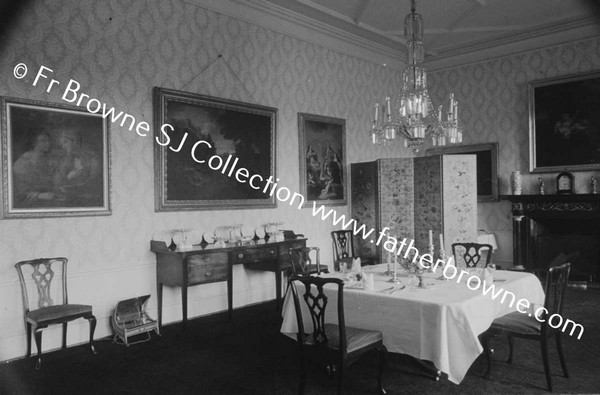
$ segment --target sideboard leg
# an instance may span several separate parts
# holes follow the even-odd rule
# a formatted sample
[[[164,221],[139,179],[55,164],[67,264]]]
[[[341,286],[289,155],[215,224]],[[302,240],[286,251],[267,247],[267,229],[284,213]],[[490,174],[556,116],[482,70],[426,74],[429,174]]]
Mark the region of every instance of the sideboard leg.
[[[163,285],[162,283],[157,281],[157,297],[158,317],[158,326],[159,330],[162,329],[162,307],[163,289]]]
[[[282,281],[281,277],[282,273],[278,263],[276,263],[277,267],[275,270],[276,290],[276,309],[279,310],[281,305],[281,291]]]

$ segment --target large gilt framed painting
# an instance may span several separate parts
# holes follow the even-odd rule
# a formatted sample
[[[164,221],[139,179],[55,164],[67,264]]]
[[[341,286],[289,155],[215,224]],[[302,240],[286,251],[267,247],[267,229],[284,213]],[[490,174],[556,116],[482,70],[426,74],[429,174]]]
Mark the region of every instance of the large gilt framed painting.
[[[233,209],[276,207],[274,188],[276,181],[276,109],[269,107],[157,87],[154,91],[155,153],[155,198],[157,211]]]
[[[59,217],[64,216],[107,215],[111,214],[110,201],[110,161],[109,128],[108,121],[100,115],[90,113],[77,107],[67,105],[14,98],[3,97],[1,101],[2,113],[2,172],[3,218]]]
[[[311,206],[315,203],[331,206],[347,205],[347,187],[345,133],[345,120],[341,119],[304,113],[298,113],[300,161],[300,190],[305,199],[304,207]]]
[[[545,172],[591,170],[600,169],[600,72],[595,72],[530,82],[529,93],[530,129],[529,134],[530,172]]]

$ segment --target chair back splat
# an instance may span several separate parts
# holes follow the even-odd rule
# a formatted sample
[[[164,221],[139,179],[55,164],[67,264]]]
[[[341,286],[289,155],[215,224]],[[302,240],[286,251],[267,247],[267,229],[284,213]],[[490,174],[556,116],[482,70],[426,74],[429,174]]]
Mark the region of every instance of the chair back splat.
[[[352,235],[352,231],[348,230],[343,230],[339,231],[332,231],[331,234],[333,240],[334,252],[334,259],[349,258],[354,257],[354,247]]]
[[[561,265],[552,267],[548,271],[545,283],[545,300],[544,305],[548,312],[547,315],[548,317],[554,314],[562,314],[563,308],[563,300],[570,273],[570,263],[565,263]],[[542,328],[550,329],[546,319],[542,324]]]
[[[488,266],[491,260],[493,246],[489,244],[469,243],[452,243],[452,252],[454,257],[455,263],[464,262],[467,268],[474,268],[478,267],[480,262],[484,256],[483,254],[485,251],[485,264],[480,266],[484,268]]]

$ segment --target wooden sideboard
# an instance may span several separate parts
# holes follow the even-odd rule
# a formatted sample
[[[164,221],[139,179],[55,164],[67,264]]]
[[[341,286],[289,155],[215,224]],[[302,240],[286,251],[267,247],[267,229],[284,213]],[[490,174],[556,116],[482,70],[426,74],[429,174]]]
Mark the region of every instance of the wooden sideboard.
[[[228,244],[223,247],[212,244],[205,244],[197,245],[192,248],[183,250],[176,249],[171,251],[164,241],[151,241],[151,251],[156,254],[158,319],[160,329],[162,325],[162,297],[163,285],[181,287],[183,324],[187,322],[187,290],[188,286],[227,281],[228,314],[231,319],[233,300],[233,294],[232,269],[234,264],[243,264],[246,269],[275,272],[277,309],[281,303],[281,294],[282,272],[288,269],[291,265],[288,252],[290,248],[294,248],[306,246],[306,238],[292,238],[281,241],[268,241],[262,240],[249,242],[242,245]]]

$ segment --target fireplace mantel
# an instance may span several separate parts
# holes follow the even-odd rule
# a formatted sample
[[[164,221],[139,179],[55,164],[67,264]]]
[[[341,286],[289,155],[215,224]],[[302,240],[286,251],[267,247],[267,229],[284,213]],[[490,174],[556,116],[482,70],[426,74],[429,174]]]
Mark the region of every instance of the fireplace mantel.
[[[502,199],[511,201],[512,205],[512,212],[514,217],[523,216],[528,216],[534,218],[586,218],[600,218],[600,194],[566,194],[562,195],[505,195],[501,196]]]
[[[599,252],[600,238],[600,194],[568,194],[560,195],[502,195],[501,199],[510,201],[512,205],[513,227],[513,265],[518,266],[524,266],[527,270],[542,268],[549,256],[542,257],[542,252],[546,251],[547,255],[557,248],[556,242],[565,242],[565,253],[575,252],[568,249],[581,250],[583,254],[580,260],[597,262],[595,268],[585,267],[585,274],[589,274],[597,280],[600,272]],[[574,243],[573,239],[577,241],[585,240],[586,245]],[[586,257],[585,252],[589,252],[589,244],[594,251]],[[571,242],[566,241],[570,234]]]

